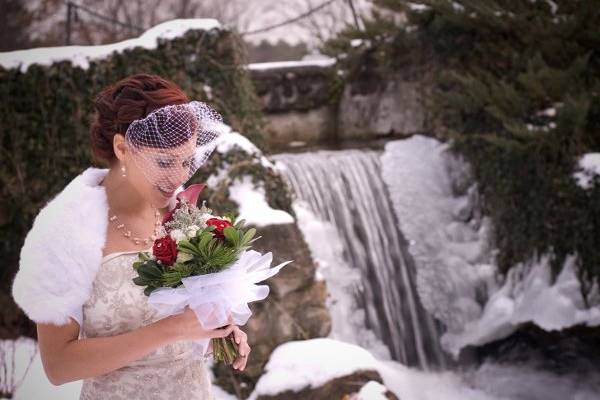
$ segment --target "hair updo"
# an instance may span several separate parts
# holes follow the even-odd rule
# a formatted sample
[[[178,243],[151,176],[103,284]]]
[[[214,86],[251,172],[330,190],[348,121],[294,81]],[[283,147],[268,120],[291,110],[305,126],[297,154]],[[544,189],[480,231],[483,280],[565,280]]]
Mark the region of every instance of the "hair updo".
[[[92,118],[90,131],[92,148],[94,157],[97,161],[110,165],[116,160],[113,145],[114,135],[118,133],[124,135],[132,121],[146,117],[150,112],[167,105],[183,104],[190,101],[181,88],[172,82],[156,75],[144,74],[135,74],[103,89],[94,101],[95,112]]]

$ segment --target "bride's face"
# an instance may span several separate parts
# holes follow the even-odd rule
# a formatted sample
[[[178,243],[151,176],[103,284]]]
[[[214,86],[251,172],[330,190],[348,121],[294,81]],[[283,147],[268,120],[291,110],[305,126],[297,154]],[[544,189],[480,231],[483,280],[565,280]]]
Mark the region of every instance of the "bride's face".
[[[176,189],[185,183],[193,174],[196,170],[195,165],[196,145],[197,133],[187,141],[177,147],[163,149],[146,147],[132,149],[130,146],[126,162],[127,177],[141,195],[158,208],[166,207],[173,196]]]

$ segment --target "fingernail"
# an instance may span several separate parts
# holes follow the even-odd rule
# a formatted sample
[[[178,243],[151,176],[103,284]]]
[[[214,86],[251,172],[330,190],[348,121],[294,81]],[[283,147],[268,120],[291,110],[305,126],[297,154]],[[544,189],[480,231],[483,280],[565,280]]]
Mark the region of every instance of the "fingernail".
[[[239,338],[238,340],[237,338],[236,343],[239,344],[240,342]]]

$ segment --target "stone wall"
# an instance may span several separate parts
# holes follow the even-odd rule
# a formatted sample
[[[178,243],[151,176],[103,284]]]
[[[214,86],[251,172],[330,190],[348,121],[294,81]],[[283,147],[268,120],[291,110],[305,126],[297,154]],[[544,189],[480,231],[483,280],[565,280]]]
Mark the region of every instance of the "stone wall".
[[[362,82],[348,82],[345,86],[340,102],[338,116],[338,135],[339,139],[366,138],[390,135],[396,135],[409,136],[413,134],[423,133],[428,130],[428,117],[424,103],[427,96],[429,86],[426,79],[415,79],[398,74],[387,78],[385,82],[373,82],[369,84]]]
[[[333,63],[283,62],[275,63],[252,64],[248,68],[267,121],[266,133],[268,142],[276,148],[306,144],[330,143],[350,139],[370,139],[389,135],[406,136],[429,131],[431,123],[425,103],[431,86],[427,74],[405,71],[380,79],[367,79],[357,78],[343,80],[337,66]]]
[[[276,147],[281,147],[293,142],[315,143],[335,136],[336,110],[336,103],[333,97],[333,86],[335,82],[335,68],[323,62],[286,62],[251,64],[248,69],[261,105],[267,124],[265,132],[269,143]]]

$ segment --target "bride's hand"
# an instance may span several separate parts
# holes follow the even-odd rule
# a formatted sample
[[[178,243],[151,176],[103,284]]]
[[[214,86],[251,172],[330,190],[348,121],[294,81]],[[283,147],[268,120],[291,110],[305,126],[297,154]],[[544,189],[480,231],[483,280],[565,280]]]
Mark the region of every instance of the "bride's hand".
[[[233,329],[235,342],[238,346],[238,356],[232,364],[233,368],[243,371],[246,365],[251,348],[250,347],[247,342],[247,334],[241,330],[238,326],[234,325]]]
[[[177,340],[187,340],[208,339],[228,337],[234,330],[233,320],[230,315],[227,325],[220,328],[212,329],[204,329],[198,320],[193,310],[186,306],[185,311],[182,313],[171,316],[167,318],[172,320],[171,324],[174,330],[174,335]]]

